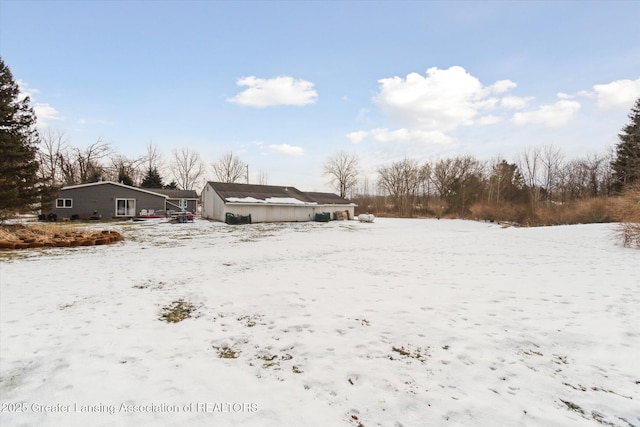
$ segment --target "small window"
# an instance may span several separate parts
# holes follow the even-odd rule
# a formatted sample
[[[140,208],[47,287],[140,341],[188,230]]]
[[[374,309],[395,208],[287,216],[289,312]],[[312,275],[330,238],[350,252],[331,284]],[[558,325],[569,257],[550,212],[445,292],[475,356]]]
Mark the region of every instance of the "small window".
[[[64,199],[60,198],[56,200],[56,208],[72,208],[73,202],[72,204],[72,199]]]

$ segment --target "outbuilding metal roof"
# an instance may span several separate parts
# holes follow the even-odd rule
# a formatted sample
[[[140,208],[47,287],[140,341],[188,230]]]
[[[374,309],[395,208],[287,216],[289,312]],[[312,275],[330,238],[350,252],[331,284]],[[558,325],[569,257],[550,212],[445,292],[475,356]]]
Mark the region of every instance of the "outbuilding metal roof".
[[[348,205],[353,203],[336,195],[331,193],[309,192],[303,192],[294,187],[288,186],[278,186],[213,182],[208,183],[225,203],[250,203],[297,204],[335,204]]]

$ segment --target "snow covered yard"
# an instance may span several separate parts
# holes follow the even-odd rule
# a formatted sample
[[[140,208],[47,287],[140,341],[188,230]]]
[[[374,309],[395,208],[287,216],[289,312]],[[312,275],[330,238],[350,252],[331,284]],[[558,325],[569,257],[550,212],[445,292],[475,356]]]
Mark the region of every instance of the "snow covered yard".
[[[0,253],[0,424],[4,426],[123,426],[127,425],[252,426],[560,426],[589,425],[640,426],[640,251],[619,246],[611,224],[537,228],[502,228],[496,224],[454,220],[378,219],[375,223],[341,222],[234,226],[198,220],[192,224],[174,224],[158,221],[114,225],[128,240],[107,246]],[[168,312],[183,315],[168,323]]]

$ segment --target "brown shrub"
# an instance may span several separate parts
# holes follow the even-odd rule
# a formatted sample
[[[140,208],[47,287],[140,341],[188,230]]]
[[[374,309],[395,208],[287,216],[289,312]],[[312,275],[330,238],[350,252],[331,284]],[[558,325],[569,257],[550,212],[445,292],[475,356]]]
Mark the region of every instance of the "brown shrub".
[[[536,212],[537,225],[557,225],[580,224],[610,222],[614,220],[614,204],[611,199],[603,198],[593,198],[574,201],[560,204],[556,203],[541,205]]]
[[[481,220],[501,222],[513,222],[524,225],[531,225],[533,215],[531,214],[530,210],[527,206],[516,204],[498,204],[476,203],[470,207],[470,212],[474,219]]]
[[[526,226],[542,226],[610,222],[615,219],[613,199],[601,198],[594,198],[564,203],[554,203],[542,204],[534,212],[529,205],[513,204],[497,204],[477,203],[471,206],[470,210],[474,219],[502,222],[514,222]]]
[[[613,221],[615,216],[611,199],[605,198],[593,198],[575,202],[573,209],[573,221],[570,223],[604,223]],[[569,217],[570,221],[572,219],[570,215]]]
[[[93,231],[67,225],[60,225],[50,224],[44,225],[5,224],[0,227],[0,249],[20,249],[50,247],[67,247],[88,246],[106,244],[119,241],[124,239],[121,234],[113,230]]]
[[[634,246],[640,248],[640,183],[637,183],[627,189],[618,200],[616,212],[616,219],[621,223],[618,230],[622,241],[625,246]]]

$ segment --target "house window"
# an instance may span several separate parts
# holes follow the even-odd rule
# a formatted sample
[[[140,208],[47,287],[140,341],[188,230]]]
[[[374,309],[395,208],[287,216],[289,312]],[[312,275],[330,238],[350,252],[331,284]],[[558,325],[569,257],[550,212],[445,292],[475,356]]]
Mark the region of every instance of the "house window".
[[[67,199],[60,198],[56,199],[56,208],[72,208],[73,202],[72,204],[72,199]]]
[[[135,199],[116,199],[116,216],[135,216],[136,209],[135,204],[136,206]]]

